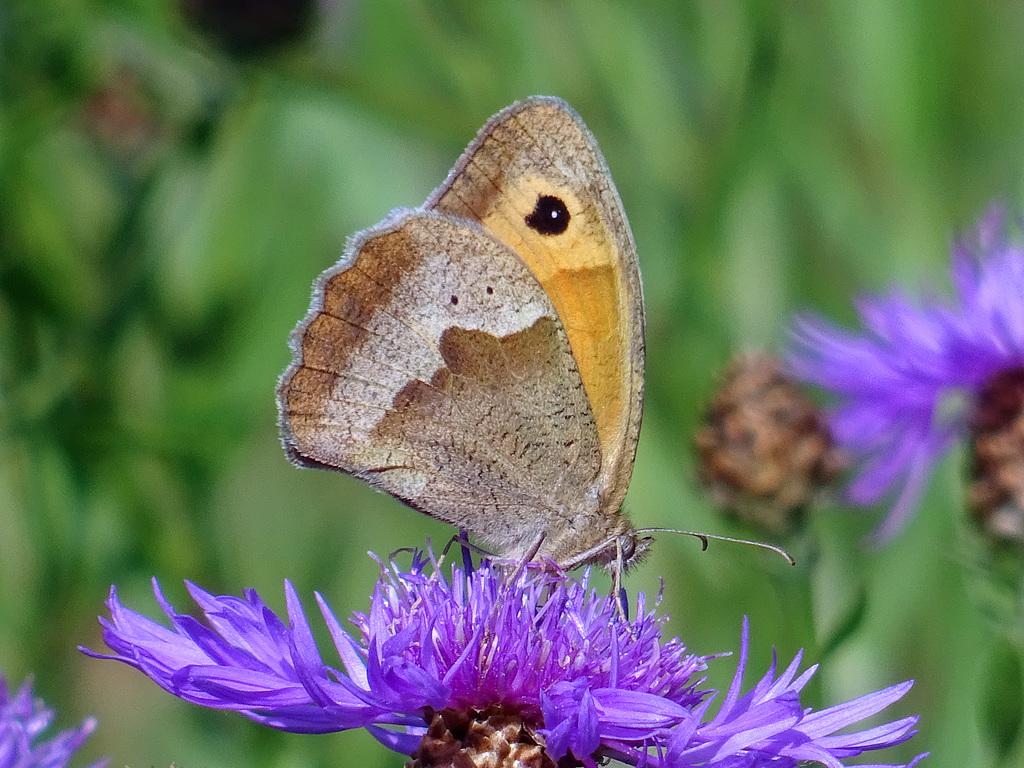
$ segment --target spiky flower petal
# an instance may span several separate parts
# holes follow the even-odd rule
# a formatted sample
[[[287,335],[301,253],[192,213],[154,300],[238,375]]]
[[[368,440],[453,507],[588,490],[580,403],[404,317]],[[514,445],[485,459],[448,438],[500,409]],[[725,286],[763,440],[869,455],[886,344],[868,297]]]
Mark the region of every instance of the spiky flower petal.
[[[68,764],[76,752],[97,727],[94,718],[86,718],[78,727],[64,730],[48,741],[38,742],[37,740],[53,720],[54,712],[46,708],[42,700],[33,697],[31,681],[27,679],[12,696],[5,677],[0,673],[0,768],[62,768]],[[106,759],[93,764],[90,768],[101,768],[107,764]]]

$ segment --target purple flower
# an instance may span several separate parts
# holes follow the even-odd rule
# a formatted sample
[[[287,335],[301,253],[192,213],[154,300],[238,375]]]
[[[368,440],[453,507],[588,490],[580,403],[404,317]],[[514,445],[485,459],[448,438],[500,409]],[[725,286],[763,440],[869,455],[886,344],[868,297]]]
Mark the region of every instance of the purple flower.
[[[749,646],[745,623],[736,677],[713,717],[707,714],[716,692],[699,689],[709,658],[689,654],[678,638],[664,641],[660,630],[667,618],[646,611],[643,595],[638,596],[638,617],[628,623],[619,614],[615,601],[588,588],[586,576],[581,582],[533,567],[510,570],[486,564],[471,572],[452,566],[450,580],[418,554],[407,571],[384,565],[367,614],[352,615],[360,639],[348,635],[320,595],[316,598],[341,663],[339,669],[323,661],[297,595],[286,582],[287,626],[250,589],[244,598],[211,595],[189,583],[187,588],[204,613],[206,623],[175,611],[153,583],[158,601],[172,624],[169,629],[121,605],[113,588],[108,602],[112,620],[100,619],[113,655],[87,654],[119,660],[141,670],[169,692],[196,704],[239,711],[249,718],[284,730],[314,733],[365,727],[386,746],[407,755],[464,747],[459,738],[489,744],[505,738],[506,748],[541,751],[550,765],[570,752],[581,764],[592,767],[602,755],[649,766],[794,766],[805,759],[842,767],[844,758],[903,742],[915,733],[916,716],[842,736],[835,732],[875,714],[904,696],[910,681],[817,713],[801,707],[798,694],[815,670],[797,676],[800,655],[777,677],[774,666],[752,690],[739,694]]]
[[[51,740],[33,745],[33,741],[48,727],[54,716],[53,711],[46,708],[41,699],[33,699],[31,681],[27,679],[12,697],[5,677],[0,673],[0,768],[60,768],[67,765],[73,755],[96,728],[96,721],[88,717],[76,728],[66,730],[58,734]],[[106,759],[93,764],[90,768],[99,768],[106,765]]]
[[[932,467],[953,442],[964,437],[971,428],[972,410],[980,394],[997,374],[1024,367],[1024,247],[1005,238],[1003,211],[994,207],[980,220],[973,237],[954,243],[952,271],[956,300],[949,302],[932,297],[916,303],[897,288],[886,295],[863,297],[857,304],[864,331],[847,331],[821,318],[807,316],[797,319],[793,329],[794,348],[787,361],[795,376],[835,393],[839,400],[830,417],[833,436],[859,467],[846,491],[850,503],[867,507],[888,499],[893,507],[874,535],[875,542],[887,542],[907,523],[917,504]]]

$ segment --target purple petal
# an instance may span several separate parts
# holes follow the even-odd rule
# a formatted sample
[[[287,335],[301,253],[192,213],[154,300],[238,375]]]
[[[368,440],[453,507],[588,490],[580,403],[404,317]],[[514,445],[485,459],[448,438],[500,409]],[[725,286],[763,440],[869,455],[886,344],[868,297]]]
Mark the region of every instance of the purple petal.
[[[46,741],[38,741],[53,719],[54,712],[46,708],[42,700],[33,697],[31,680],[25,680],[12,698],[5,676],[0,672],[0,766],[15,768],[63,768],[69,764],[74,755],[97,727],[96,719],[86,717],[78,727],[65,730]],[[103,759],[92,764],[89,768],[104,768],[109,760]]]

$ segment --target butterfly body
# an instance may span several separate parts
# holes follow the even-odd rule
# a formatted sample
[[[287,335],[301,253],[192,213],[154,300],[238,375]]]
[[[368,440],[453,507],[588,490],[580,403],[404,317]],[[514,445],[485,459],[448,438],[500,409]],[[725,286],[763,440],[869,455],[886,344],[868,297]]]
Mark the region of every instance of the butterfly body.
[[[514,104],[491,119],[423,208],[393,211],[383,222],[352,237],[341,260],[316,280],[310,312],[292,335],[293,360],[278,386],[282,434],[289,457],[299,465],[334,469],[357,476],[418,510],[463,529],[504,557],[523,558],[535,551],[563,565],[629,563],[647,547],[621,509],[632,468],[642,404],[643,310],[635,249],[622,206],[593,137],[569,106],[557,99],[538,97]]]

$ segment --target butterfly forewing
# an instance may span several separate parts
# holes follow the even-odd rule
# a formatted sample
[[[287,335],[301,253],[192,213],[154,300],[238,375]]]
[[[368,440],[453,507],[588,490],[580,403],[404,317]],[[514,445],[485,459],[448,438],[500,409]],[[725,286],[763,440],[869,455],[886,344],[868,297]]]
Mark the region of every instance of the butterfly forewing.
[[[564,101],[546,96],[520,102],[499,113],[484,127],[456,165],[448,180],[431,197],[427,205],[455,216],[473,219],[512,247],[532,271],[552,301],[568,335],[597,423],[603,456],[602,491],[605,506],[617,509],[625,495],[632,469],[641,416],[644,354],[642,296],[635,247],[622,205],[595,139],[575,112]],[[536,213],[550,214],[552,199],[565,205],[566,228],[538,226]]]

